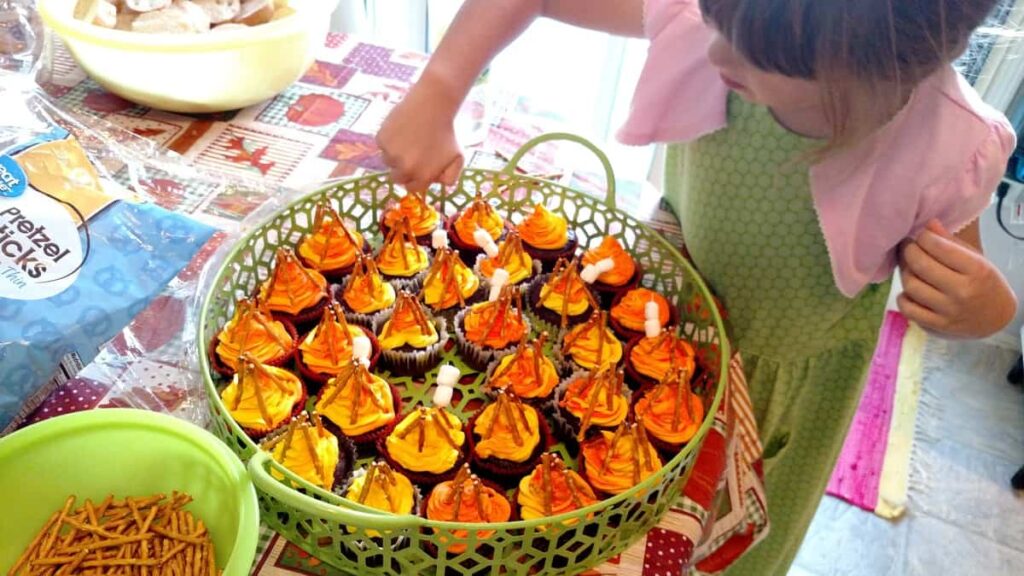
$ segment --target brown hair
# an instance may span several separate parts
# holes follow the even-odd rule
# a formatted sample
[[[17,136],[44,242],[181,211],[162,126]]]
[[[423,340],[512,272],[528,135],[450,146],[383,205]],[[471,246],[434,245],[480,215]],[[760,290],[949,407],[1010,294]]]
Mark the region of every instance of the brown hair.
[[[972,31],[980,26],[1000,0],[699,0],[704,17],[722,33],[737,51],[758,68],[792,77],[817,80],[822,84],[825,109],[834,135],[824,151],[833,150],[858,140],[897,112],[916,85],[941,67],[950,63],[965,49]]]

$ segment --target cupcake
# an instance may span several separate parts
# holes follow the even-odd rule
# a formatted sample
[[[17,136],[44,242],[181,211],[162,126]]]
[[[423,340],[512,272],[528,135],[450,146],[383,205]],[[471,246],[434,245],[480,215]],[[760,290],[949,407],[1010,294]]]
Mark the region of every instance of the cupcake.
[[[548,337],[546,332],[528,343],[525,335],[514,352],[491,364],[486,382],[486,386],[489,391],[506,391],[514,394],[525,402],[536,405],[542,404],[551,398],[559,382],[557,370],[554,364],[544,353],[543,349]]]
[[[295,356],[296,366],[311,388],[317,389],[331,378],[339,374],[352,363],[355,339],[366,338],[370,341],[372,351],[369,360],[371,370],[380,354],[380,349],[372,332],[364,328],[348,324],[340,305],[334,301],[324,310],[321,322],[307,334],[299,345]]]
[[[643,426],[624,422],[614,432],[602,431],[582,443],[580,451],[580,470],[597,495],[608,497],[624,492],[636,486],[660,470],[663,464],[657,451],[648,439]]]
[[[355,449],[350,441],[341,440],[325,428],[317,414],[312,417],[313,423],[304,411],[289,422],[286,430],[267,439],[261,444],[261,448],[270,453],[273,459],[292,472],[324,490],[331,491],[337,486],[344,484],[356,459]],[[276,471],[272,471],[272,475],[279,480],[285,477]]]
[[[608,235],[603,240],[599,246],[584,253],[581,261],[584,266],[598,266],[600,262],[607,261],[609,269],[598,275],[596,281],[591,284],[592,288],[600,297],[605,306],[610,306],[616,296],[638,286],[643,274],[642,269],[628,252],[627,253],[615,237]]]
[[[629,378],[631,387],[637,389],[647,386],[654,386],[662,381],[672,368],[684,369],[692,376],[696,370],[695,352],[692,346],[672,332],[664,330],[654,338],[644,337],[632,341],[627,348],[625,354],[626,358],[625,365],[626,373]]]
[[[607,324],[607,312],[602,310],[595,312],[587,322],[570,330],[565,336],[562,345],[559,350],[560,356],[566,370],[571,371],[581,368],[587,370],[600,369],[607,366],[615,367],[621,362],[623,355],[623,345],[616,337]]]
[[[523,403],[514,396],[502,392],[497,395],[496,401],[486,406],[471,419],[468,425],[469,450],[474,467],[501,483],[514,483],[534,468],[550,443],[550,434],[544,418],[534,407]]]
[[[510,276],[505,284],[514,285],[527,284],[537,272],[539,265],[525,250],[520,236],[516,230],[512,230],[498,246],[498,254],[492,258],[484,254],[478,256],[473,270],[485,281],[485,288],[489,288],[493,276],[497,269],[503,269]]]
[[[210,352],[209,357],[211,367],[220,374],[229,377],[235,374],[241,354],[247,354],[252,358],[261,363],[274,366],[282,366],[286,364],[294,352],[298,338],[294,327],[289,323],[275,319],[252,299],[237,301],[232,318],[214,338],[209,348]]]
[[[381,234],[385,237],[389,236],[391,230],[403,219],[407,220],[411,231],[418,243],[424,246],[430,246],[432,232],[438,228],[441,220],[440,214],[437,209],[429,204],[422,193],[407,192],[405,196],[385,210],[380,225]]]
[[[598,500],[593,490],[581,476],[567,467],[556,453],[544,453],[541,458],[541,463],[528,475],[523,477],[513,498],[513,504],[517,507],[519,519],[532,520],[552,517],[572,512],[595,504]],[[564,525],[573,525],[575,521],[566,521]]]
[[[449,240],[467,263],[474,263],[478,255],[483,254],[483,249],[478,242],[475,236],[478,229],[484,230],[491,239],[496,242],[501,238],[505,228],[505,221],[489,203],[483,199],[481,192],[477,191],[475,198],[466,209],[451,217],[446,224]]]
[[[359,448],[370,447],[393,430],[401,409],[401,400],[398,391],[384,379],[371,373],[365,365],[360,363],[352,363],[327,383],[316,402],[316,411],[326,419],[326,424],[340,435],[350,438]]]
[[[464,446],[466,440],[461,421],[445,409],[436,407],[428,408],[421,406],[408,413],[388,436],[377,443],[378,451],[394,469],[404,474],[417,484],[432,485],[452,479],[465,461]]]
[[[384,243],[376,257],[376,264],[384,280],[393,283],[397,289],[416,291],[429,265],[429,255],[427,250],[418,244],[407,220],[403,219],[390,229]]]
[[[610,323],[613,330],[626,342],[645,335],[646,307],[652,302],[657,306],[659,323],[662,328],[678,323],[678,310],[662,295],[654,291],[644,288],[636,288],[619,294],[613,302],[610,311]]]
[[[524,244],[525,250],[535,259],[540,261],[544,271],[549,272],[553,270],[557,262],[561,259],[572,259],[578,245],[575,233],[569,229],[566,219],[553,213],[541,204],[537,204],[532,212],[517,228]]]
[[[392,310],[396,297],[396,289],[382,277],[374,260],[360,255],[357,259],[352,272],[339,290],[335,291],[335,298],[342,306],[347,320],[365,328],[374,329],[376,322],[385,314]]]
[[[299,261],[291,250],[282,248],[277,251],[276,263],[269,279],[260,286],[259,293],[259,300],[277,319],[290,322],[300,331],[305,330],[318,321],[329,299],[327,281],[320,272],[307,268]]]
[[[516,344],[530,333],[530,325],[522,313],[522,300],[519,290],[514,287],[506,286],[495,301],[476,304],[459,312],[454,321],[456,337],[463,358],[468,366],[479,371],[484,371],[491,362],[513,352]]]
[[[433,319],[428,316],[417,299],[408,292],[403,292],[398,295],[393,312],[381,318],[378,333],[378,339],[385,367],[397,375],[407,376],[423,374],[438,363],[449,337],[444,319]]]
[[[690,379],[693,373],[685,369],[673,368],[658,385],[645,391],[636,403],[634,410],[641,421],[651,443],[670,459],[696,434],[704,419],[704,405],[699,395],[692,392]]]
[[[317,206],[315,215],[313,232],[305,236],[298,246],[298,256],[307,267],[318,271],[331,281],[340,282],[350,273],[358,255],[369,251],[369,245],[360,233],[348,227],[337,212],[325,201]]]
[[[538,276],[531,285],[528,298],[531,309],[535,317],[547,324],[554,332],[583,322],[599,305],[580,275],[578,261],[567,262],[561,259],[550,274]]]
[[[247,354],[242,354],[240,358],[240,366],[232,381],[219,395],[229,414],[253,440],[261,438],[285,423],[303,409],[306,399],[306,391],[300,379],[289,371],[277,367],[264,365]]]
[[[452,318],[458,310],[465,308],[467,301],[480,293],[480,282],[476,275],[469,269],[455,251],[448,249],[443,249],[436,254],[432,265],[426,275],[421,292],[421,296],[425,304],[436,314]]]
[[[575,449],[579,442],[598,431],[613,431],[626,420],[629,413],[630,399],[623,383],[624,378],[621,372],[607,369],[577,374],[568,379],[559,387],[556,398],[556,416],[555,420],[559,434],[571,448]]]
[[[472,474],[466,465],[454,479],[440,483],[431,491],[424,504],[424,516],[430,520],[465,524],[506,523],[512,515],[512,505],[499,489],[489,486]],[[460,541],[469,538],[469,530],[460,529],[452,530],[434,529],[437,539],[449,554],[460,554],[468,550],[468,545]],[[495,530],[479,529],[475,534],[479,547],[489,538],[494,535]]]
[[[377,510],[399,515],[416,515],[419,511],[421,498],[419,492],[406,476],[393,470],[386,462],[373,462],[365,468],[355,472],[350,483],[343,489],[343,497],[349,500]],[[382,534],[373,530],[367,530],[367,535],[373,538],[379,538]],[[349,528],[349,532],[354,532],[355,528]]]

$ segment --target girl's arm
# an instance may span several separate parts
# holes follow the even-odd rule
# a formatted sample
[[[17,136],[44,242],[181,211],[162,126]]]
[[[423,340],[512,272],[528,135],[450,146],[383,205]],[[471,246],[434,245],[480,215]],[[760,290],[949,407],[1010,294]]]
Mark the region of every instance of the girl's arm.
[[[977,219],[954,237],[936,221],[932,221],[916,240],[906,243],[901,249],[900,266],[904,292],[898,296],[899,309],[909,319],[915,321],[926,329],[951,337],[981,338],[994,334],[1006,326],[1016,314],[1017,302],[1011,287],[996,267],[986,259],[982,253]]]
[[[463,159],[454,134],[454,118],[462,102],[486,65],[506,46],[523,33],[536,18],[544,16],[579,26],[621,35],[639,36],[643,34],[643,0],[467,0],[420,78],[404,99],[386,119],[376,138],[386,164],[391,167],[393,180],[413,190],[422,190],[437,180],[452,185],[462,168]]]

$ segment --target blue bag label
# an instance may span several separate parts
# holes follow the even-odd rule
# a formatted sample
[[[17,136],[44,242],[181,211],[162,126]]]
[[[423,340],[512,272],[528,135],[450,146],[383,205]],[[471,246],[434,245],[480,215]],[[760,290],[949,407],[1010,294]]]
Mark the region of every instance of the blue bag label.
[[[0,197],[9,198],[16,198],[20,196],[25,192],[27,185],[27,176],[18,164],[10,156],[4,155],[0,155]]]

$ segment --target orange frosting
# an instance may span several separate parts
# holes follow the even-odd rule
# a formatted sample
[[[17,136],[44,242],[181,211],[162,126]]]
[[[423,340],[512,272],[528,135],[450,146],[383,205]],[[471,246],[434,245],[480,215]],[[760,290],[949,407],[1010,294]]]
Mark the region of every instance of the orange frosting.
[[[429,267],[429,259],[426,250],[414,242],[398,240],[393,240],[386,243],[378,255],[376,260],[378,268],[381,272],[390,276],[401,277],[412,277]]]
[[[508,521],[511,516],[511,504],[501,493],[485,485],[474,476],[470,475],[466,466],[454,480],[440,483],[432,490],[427,504],[426,517],[431,520],[473,524],[480,523],[498,523]],[[456,529],[452,531],[435,529],[439,539],[443,543],[448,541],[452,534],[457,538],[468,538],[469,530]],[[464,552],[467,548],[467,544],[453,543],[447,547],[450,552],[456,554]],[[476,536],[480,541],[491,537],[495,530],[476,530]]]
[[[627,329],[639,332],[645,331],[645,308],[648,302],[653,301],[657,303],[659,312],[659,320],[662,327],[666,326],[670,320],[671,315],[669,303],[666,298],[654,291],[644,288],[636,288],[625,294],[611,310],[611,316],[620,324]]]
[[[488,386],[501,390],[509,390],[520,398],[547,398],[552,394],[559,381],[558,373],[554,364],[542,351],[548,333],[543,333],[539,338],[528,344],[523,340],[515,353],[502,358],[489,379]]]
[[[540,305],[565,317],[578,316],[585,313],[594,306],[594,302],[587,286],[580,276],[577,261],[567,265],[564,261],[560,260],[542,288],[540,295]]]
[[[581,444],[580,450],[585,460],[584,475],[594,488],[608,494],[619,494],[635,486],[661,469],[663,464],[656,450],[647,440],[645,434],[635,425],[629,426],[624,423],[615,433],[603,431]]]
[[[221,361],[237,371],[240,355],[246,353],[259,362],[270,362],[289,354],[294,347],[294,341],[285,326],[261,310],[251,300],[241,300],[236,305],[233,317],[218,335],[217,340],[216,352]]]
[[[504,227],[504,221],[492,206],[484,200],[478,191],[473,202],[455,219],[454,226],[458,237],[464,242],[475,247],[479,247],[474,237],[475,232],[477,228],[482,228],[487,231],[493,240],[497,240],[501,235]]]
[[[690,344],[674,335],[664,331],[659,337],[651,338],[643,337],[631,350],[629,360],[636,371],[643,375],[658,381],[662,380],[673,366],[687,371],[691,376],[694,372],[696,367],[694,350]]]
[[[574,471],[567,469],[560,459],[555,454],[545,454],[541,464],[536,467],[533,472],[520,481],[517,499],[520,509],[520,515],[524,521],[560,515],[590,506],[598,501],[592,489],[581,476]],[[568,521],[565,525],[571,525],[575,521]]]
[[[559,404],[581,421],[579,437],[584,438],[590,426],[605,428],[613,428],[625,421],[629,411],[629,404],[622,392],[623,387],[622,376],[613,372],[604,371],[599,373],[592,372],[570,382]]]
[[[348,228],[343,222],[338,214],[331,208],[326,208],[326,216],[324,205],[320,205],[317,210],[316,219],[317,223],[313,233],[306,236],[299,246],[298,252],[304,261],[318,270],[335,270],[352,265],[363,248],[364,240],[361,234]]]
[[[690,374],[678,370],[638,401],[635,408],[636,412],[643,420],[643,425],[650,434],[668,443],[680,445],[692,439],[697,432],[704,418],[704,407],[701,398],[691,391],[689,383]]]
[[[389,383],[380,377],[373,375],[362,365],[349,365],[342,374],[330,380],[316,404],[317,412],[334,422],[346,436],[357,437],[379,429],[395,421],[394,402]]]
[[[541,249],[552,250],[563,248],[568,243],[568,224],[565,218],[555,215],[541,204],[537,204],[532,214],[528,217],[518,226],[518,230],[524,242],[533,247]]]
[[[431,234],[438,226],[441,217],[436,210],[426,202],[422,195],[413,193],[408,193],[398,202],[397,206],[393,206],[385,212],[383,220],[385,225],[389,228],[393,228],[404,218],[408,220],[411,230],[415,236],[420,237]]]
[[[433,322],[429,319],[418,301],[410,293],[404,292],[399,295],[394,312],[381,329],[379,340],[380,346],[386,350],[392,350],[405,346],[409,346],[419,349],[424,349],[438,342],[440,338]]]
[[[314,306],[327,298],[327,281],[318,271],[307,268],[300,263],[291,250],[279,249],[277,255],[277,261],[270,279],[261,286],[260,299],[271,310],[294,315]]]
[[[352,361],[353,339],[359,337],[366,337],[362,329],[348,324],[340,308],[334,304],[325,310],[321,323],[307,335],[299,347],[303,363],[312,370],[324,374],[338,374]]]
[[[495,349],[503,349],[521,340],[528,330],[528,326],[522,314],[521,305],[517,306],[513,305],[513,287],[506,287],[497,301],[481,303],[471,306],[465,316],[463,329],[468,340],[478,345]]]
[[[626,252],[616,238],[609,235],[604,238],[602,242],[597,248],[587,251],[584,255],[582,261],[584,265],[595,264],[602,260],[609,258],[614,262],[614,266],[611,270],[600,275],[597,280],[611,286],[622,286],[632,279],[636,272],[636,264],[632,257]]]
[[[375,262],[371,259],[360,256],[341,297],[351,310],[361,314],[372,314],[391,307],[396,299],[396,293],[394,287],[384,281],[380,274]]]
[[[607,326],[607,312],[600,311],[595,313],[588,322],[574,328],[566,335],[563,346],[563,352],[579,365],[587,369],[597,369],[618,364],[622,357],[623,351],[622,345],[611,330]]]
[[[535,408],[523,404],[517,399],[513,399],[501,392],[496,402],[487,406],[476,419],[473,433],[480,438],[474,446],[474,453],[481,458],[494,458],[514,462],[527,462],[536,450],[542,439],[539,423],[540,416]]]
[[[499,254],[494,258],[484,256],[479,262],[479,270],[482,275],[489,279],[493,276],[496,269],[503,268],[509,275],[509,284],[517,284],[530,278],[533,273],[533,258],[523,249],[521,239],[516,231],[511,231],[503,242],[499,243]]]
[[[444,250],[437,255],[424,283],[422,291],[424,302],[435,310],[444,310],[459,305],[465,306],[465,300],[474,294],[479,288],[480,281],[476,276],[463,262],[456,252],[449,250]]]

